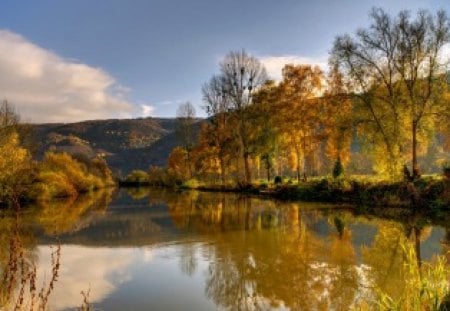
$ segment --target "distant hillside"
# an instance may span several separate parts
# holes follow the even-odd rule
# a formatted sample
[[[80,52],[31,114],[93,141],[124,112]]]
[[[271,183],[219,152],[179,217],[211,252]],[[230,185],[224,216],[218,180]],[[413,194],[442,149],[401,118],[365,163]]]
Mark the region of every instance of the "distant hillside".
[[[177,120],[168,118],[141,118],[139,119],[117,119],[88,121],[65,124],[43,124],[33,125],[35,134],[39,142],[38,157],[42,156],[47,150],[64,151],[71,153],[81,153],[90,157],[100,154],[104,155],[111,167],[122,174],[126,174],[133,169],[147,169],[151,165],[165,165],[171,150],[180,143],[174,133]]]

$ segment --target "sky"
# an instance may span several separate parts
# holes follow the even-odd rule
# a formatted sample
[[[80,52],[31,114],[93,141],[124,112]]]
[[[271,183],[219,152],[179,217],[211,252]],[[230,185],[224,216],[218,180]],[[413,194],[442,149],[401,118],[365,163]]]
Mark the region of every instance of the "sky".
[[[243,49],[261,60],[272,78],[279,79],[282,67],[287,63],[300,63],[317,64],[326,68],[328,54],[337,35],[355,32],[358,28],[368,26],[368,12],[373,7],[381,7],[394,15],[404,8],[416,13],[418,9],[450,11],[450,0],[380,0],[376,1],[324,0],[307,1],[299,0],[110,0],[97,1],[88,0],[0,0],[0,100],[11,102],[26,122],[70,122],[91,119],[146,117],[175,117],[178,104],[190,101],[196,108],[198,116],[203,116],[201,86],[214,74],[218,72],[220,61],[229,51]]]

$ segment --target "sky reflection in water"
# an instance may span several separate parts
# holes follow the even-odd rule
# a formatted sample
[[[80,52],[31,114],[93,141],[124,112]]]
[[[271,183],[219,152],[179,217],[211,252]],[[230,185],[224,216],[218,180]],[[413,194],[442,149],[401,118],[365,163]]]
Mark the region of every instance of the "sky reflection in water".
[[[38,283],[48,279],[51,272],[51,246],[60,240],[61,252],[59,276],[50,297],[49,305],[52,310],[65,310],[79,307],[83,301],[80,292],[90,289],[89,300],[93,307],[105,310],[182,310],[247,309],[251,310],[316,309],[347,309],[365,295],[371,295],[370,286],[376,285],[385,289],[394,296],[400,293],[405,284],[402,278],[403,255],[399,250],[401,241],[408,239],[420,248],[420,260],[432,260],[433,255],[445,253],[447,249],[448,230],[439,226],[426,226],[421,218],[403,218],[404,222],[357,215],[350,210],[317,204],[285,203],[233,195],[190,192],[177,193],[159,190],[135,190],[130,193],[122,191],[111,198],[97,198],[69,207],[53,206],[46,210],[38,209],[21,220],[21,225],[32,229],[23,230],[22,235],[33,233],[27,246],[33,252],[38,274]],[[70,211],[69,216],[52,217],[51,210]]]

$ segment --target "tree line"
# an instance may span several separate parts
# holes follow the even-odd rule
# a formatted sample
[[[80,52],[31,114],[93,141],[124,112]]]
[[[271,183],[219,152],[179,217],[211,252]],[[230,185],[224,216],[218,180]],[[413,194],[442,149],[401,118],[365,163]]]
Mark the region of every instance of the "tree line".
[[[420,176],[419,158],[426,155],[431,145],[441,149],[441,157],[432,160],[446,166],[450,144],[450,109],[448,63],[446,48],[450,42],[449,18],[444,10],[433,14],[427,11],[419,11],[414,17],[406,10],[393,17],[382,9],[374,8],[370,13],[370,27],[358,29],[355,35],[337,35],[331,50],[327,75],[318,66],[287,64],[282,70],[282,80],[278,82],[270,80],[261,61],[243,50],[233,51],[226,55],[220,64],[219,72],[202,86],[204,108],[209,118],[198,126],[194,107],[189,103],[182,104],[178,111],[180,146],[173,150],[168,161],[168,171],[182,180],[194,177],[217,179],[223,184],[231,180],[247,185],[264,170],[269,181],[275,173],[293,175],[299,181],[320,172],[329,172],[336,176],[342,174],[343,168],[357,159],[351,159],[352,149],[359,148],[373,165],[372,172],[395,178],[403,176],[413,180]]]

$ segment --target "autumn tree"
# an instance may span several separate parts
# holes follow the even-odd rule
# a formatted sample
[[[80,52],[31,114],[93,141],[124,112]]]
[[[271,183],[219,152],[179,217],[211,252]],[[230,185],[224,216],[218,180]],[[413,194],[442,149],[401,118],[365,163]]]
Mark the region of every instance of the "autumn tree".
[[[350,158],[350,147],[352,139],[353,126],[352,111],[352,103],[343,79],[338,67],[335,65],[330,68],[327,81],[327,88],[323,96],[326,107],[328,117],[325,121],[326,125],[327,139],[326,152],[329,159],[337,166],[346,164]]]
[[[175,147],[171,152],[168,159],[168,168],[171,174],[173,174],[177,179],[182,181],[187,180],[190,176],[191,172],[188,166],[188,153],[186,149],[182,147]]]
[[[20,197],[25,190],[26,184],[29,184],[29,171],[31,162],[31,158],[29,152],[21,146],[18,130],[19,122],[19,115],[15,111],[13,106],[4,100],[0,106],[0,194],[0,202],[4,203],[9,200],[17,204]]]
[[[7,139],[8,135],[12,132],[16,132],[18,127],[20,118],[19,117],[14,108],[8,101],[4,100],[0,105],[0,139]]]
[[[293,153],[295,165],[295,169],[297,173],[297,180],[300,181],[302,170],[305,175],[306,159],[317,146],[318,142],[323,139],[323,128],[321,125],[324,119],[322,105],[324,103],[317,98],[320,94],[322,87],[323,74],[319,67],[315,67],[308,65],[296,65],[288,64],[283,69],[283,79],[280,84],[281,92],[280,98],[278,104],[277,122],[281,129],[281,132],[287,137],[287,141]],[[314,162],[313,158],[310,162]]]
[[[446,86],[445,61],[442,53],[444,45],[450,41],[449,21],[444,11],[439,11],[434,15],[426,11],[419,11],[414,19],[406,10],[401,12],[394,18],[381,9],[373,9],[370,14],[372,23],[369,28],[359,30],[354,37],[348,35],[338,36],[335,40],[331,57],[331,62],[338,65],[343,71],[346,81],[352,90],[360,128],[368,138],[371,145],[381,145],[385,149],[379,152],[386,155],[388,160],[388,169],[391,175],[398,175],[402,166],[408,157],[407,149],[411,149],[410,156],[413,174],[416,178],[419,174],[417,159],[420,137],[425,135],[426,131],[434,129],[436,117],[449,109],[448,102],[442,101],[439,95]]]
[[[202,88],[204,107],[208,117],[200,132],[199,139],[200,145],[208,152],[218,159],[220,167],[221,182],[224,186],[226,179],[226,168],[232,157],[233,152],[237,149],[233,133],[233,121],[230,115],[230,101],[226,95],[224,82],[222,76],[213,76],[208,83],[204,84]]]
[[[220,65],[220,81],[222,85],[221,90],[226,98],[229,109],[231,110],[236,121],[234,131],[239,143],[239,150],[244,163],[244,179],[245,183],[251,183],[251,176],[250,159],[252,152],[252,146],[249,140],[252,130],[252,122],[247,109],[252,103],[253,92],[259,88],[267,79],[266,70],[260,61],[256,58],[248,54],[243,50],[238,51],[233,51],[227,54]]]
[[[271,176],[271,172],[274,167],[275,155],[278,150],[279,140],[279,127],[276,123],[277,119],[274,116],[278,113],[277,104],[280,94],[280,88],[273,80],[269,80],[254,94],[254,103],[251,108],[254,118],[254,131],[256,132],[254,141],[257,154],[258,154],[265,168],[267,176],[267,181],[270,182]]]
[[[195,126],[196,121],[195,117],[196,113],[194,106],[189,102],[185,102],[187,103],[180,104],[177,110],[177,118],[176,133],[180,141],[182,146],[186,151],[186,164],[189,173],[189,177],[192,178],[193,174],[192,172],[191,153],[193,148],[196,143],[196,139]]]

